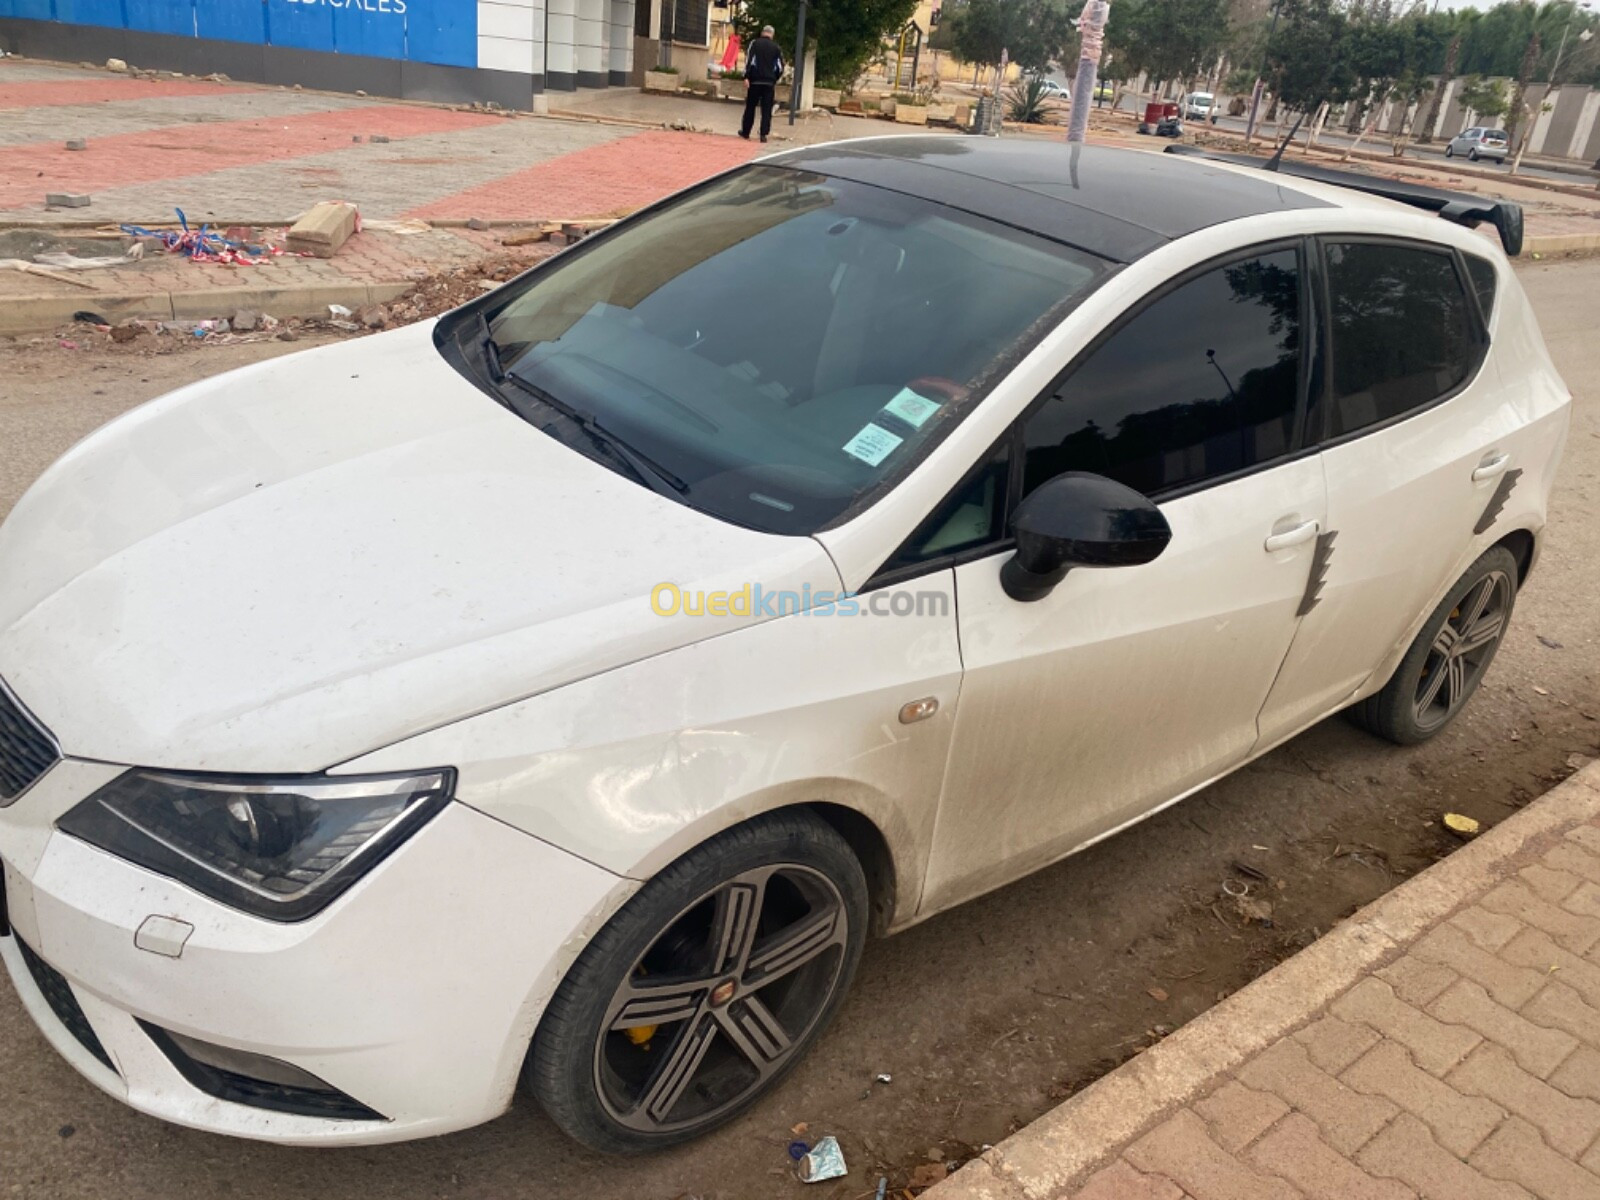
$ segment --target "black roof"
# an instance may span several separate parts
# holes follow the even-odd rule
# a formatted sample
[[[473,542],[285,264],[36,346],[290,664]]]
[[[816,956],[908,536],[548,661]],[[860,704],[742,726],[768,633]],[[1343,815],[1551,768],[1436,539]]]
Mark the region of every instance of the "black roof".
[[[1274,180],[1146,152],[1057,141],[924,135],[865,139],[794,150],[763,160],[764,164],[816,172],[907,193],[1023,228],[1118,262],[1130,262],[1169,242],[1221,222],[1290,209],[1329,207],[1327,203]]]

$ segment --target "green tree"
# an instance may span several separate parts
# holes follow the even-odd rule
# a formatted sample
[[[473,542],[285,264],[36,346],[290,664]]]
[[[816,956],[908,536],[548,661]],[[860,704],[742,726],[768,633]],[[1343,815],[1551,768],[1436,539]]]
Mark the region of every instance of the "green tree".
[[[1464,79],[1458,97],[1462,108],[1474,114],[1482,120],[1489,121],[1506,116],[1510,108],[1510,99],[1503,83],[1497,80],[1487,80],[1474,75]]]
[[[945,14],[943,24],[949,26],[949,47],[962,62],[991,66],[999,64],[1002,52],[1029,73],[1043,74],[1055,63],[1068,61],[1075,55],[1076,37],[1067,0],[969,0]]]
[[[1115,0],[1105,38],[1125,77],[1143,71],[1154,81],[1184,81],[1215,66],[1230,38],[1227,0]]]
[[[1348,98],[1359,83],[1350,63],[1349,23],[1343,11],[1335,7],[1333,0],[1284,0],[1280,8],[1280,24],[1267,45],[1268,73],[1275,99],[1295,111],[1309,113],[1326,101],[1332,105]]]
[[[806,25],[807,43],[815,46],[817,83],[841,88],[854,82],[868,62],[881,53],[883,42],[903,28],[916,9],[917,0],[809,0]],[[796,38],[796,6],[793,0],[747,0],[735,17],[735,26],[746,43],[766,24],[774,25],[777,40],[789,58]]]

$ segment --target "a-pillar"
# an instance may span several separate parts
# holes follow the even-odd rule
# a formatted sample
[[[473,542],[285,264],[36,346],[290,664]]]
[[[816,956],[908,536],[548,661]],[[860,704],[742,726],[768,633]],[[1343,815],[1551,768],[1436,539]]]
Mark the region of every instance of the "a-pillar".
[[[607,43],[609,39],[609,0],[577,0],[576,31],[575,45],[576,53],[577,83],[582,87],[604,87],[608,85]]]
[[[610,21],[609,72],[609,83],[614,86],[627,86],[633,65],[634,26],[636,13],[635,0],[609,0]]]
[[[546,26],[546,83],[549,90],[574,91],[578,84],[577,47],[578,9],[579,0],[547,0]]]

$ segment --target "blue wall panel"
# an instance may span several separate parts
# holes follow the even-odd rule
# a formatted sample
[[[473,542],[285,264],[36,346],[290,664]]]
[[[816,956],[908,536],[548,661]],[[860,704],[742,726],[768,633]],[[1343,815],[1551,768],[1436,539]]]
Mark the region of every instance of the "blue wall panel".
[[[201,37],[258,44],[266,44],[266,5],[256,0],[194,0],[197,36]],[[127,0],[131,7],[143,0]]]
[[[121,27],[137,31],[466,67],[477,66],[476,0],[0,0],[0,16],[59,21],[68,24]]]
[[[46,14],[46,19],[52,18],[66,23],[118,27],[124,27],[125,21],[122,0],[54,0],[53,9]],[[192,24],[182,31],[186,34],[192,33]],[[186,12],[188,8],[188,0],[184,0],[182,7]],[[46,0],[45,8],[53,8]],[[24,12],[16,15],[29,15]]]

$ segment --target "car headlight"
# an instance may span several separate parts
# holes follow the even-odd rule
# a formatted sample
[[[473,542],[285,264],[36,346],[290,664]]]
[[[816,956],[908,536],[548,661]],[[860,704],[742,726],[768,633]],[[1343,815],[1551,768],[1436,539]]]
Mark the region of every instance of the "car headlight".
[[[56,825],[62,831],[244,911],[276,921],[299,921],[320,911],[451,800],[456,774],[449,769],[402,775],[283,778],[186,774],[134,769],[108,783],[61,818]]]

